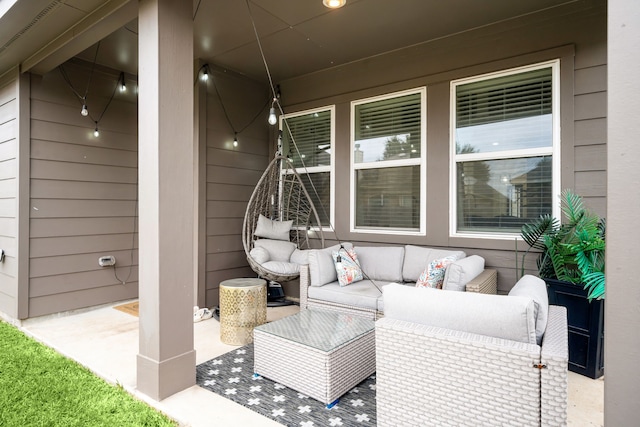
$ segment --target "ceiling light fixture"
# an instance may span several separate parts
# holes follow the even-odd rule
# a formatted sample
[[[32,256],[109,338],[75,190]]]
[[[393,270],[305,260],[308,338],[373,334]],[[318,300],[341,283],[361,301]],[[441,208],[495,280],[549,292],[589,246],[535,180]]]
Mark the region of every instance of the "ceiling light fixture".
[[[332,9],[336,9],[342,7],[346,4],[346,0],[323,0],[323,4],[327,7]]]

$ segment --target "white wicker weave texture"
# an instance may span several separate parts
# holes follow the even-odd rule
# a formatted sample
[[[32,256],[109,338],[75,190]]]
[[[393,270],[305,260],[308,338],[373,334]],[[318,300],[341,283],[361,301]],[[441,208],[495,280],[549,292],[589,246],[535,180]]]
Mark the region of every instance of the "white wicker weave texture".
[[[326,404],[331,403],[362,381],[375,372],[375,352],[374,321],[328,311],[304,310],[297,314],[254,329],[254,369],[256,373],[305,394]]]
[[[376,322],[377,396],[377,426],[492,426],[501,425],[524,426],[538,426],[540,422],[540,371],[532,365],[539,362],[539,346],[515,342],[384,318]]]
[[[546,426],[565,426],[567,422],[568,392],[568,379],[567,375],[568,365],[568,343],[567,312],[565,307],[555,306],[550,306],[548,324],[542,343],[541,363],[547,367],[541,371],[542,396],[541,401],[541,425]]]

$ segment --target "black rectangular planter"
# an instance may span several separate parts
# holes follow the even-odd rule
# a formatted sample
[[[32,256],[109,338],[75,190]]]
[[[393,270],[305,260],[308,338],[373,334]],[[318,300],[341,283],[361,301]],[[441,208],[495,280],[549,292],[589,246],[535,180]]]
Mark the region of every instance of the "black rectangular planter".
[[[604,373],[603,351],[604,347],[604,300],[598,300],[588,301],[586,291],[579,285],[553,279],[546,279],[550,304],[563,306],[567,308],[568,318],[569,348],[569,370],[594,379],[601,377]]]

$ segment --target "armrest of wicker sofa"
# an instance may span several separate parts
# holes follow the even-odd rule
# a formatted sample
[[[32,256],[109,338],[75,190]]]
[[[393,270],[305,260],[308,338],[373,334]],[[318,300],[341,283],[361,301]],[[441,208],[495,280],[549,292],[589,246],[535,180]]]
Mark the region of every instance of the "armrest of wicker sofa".
[[[545,366],[541,371],[541,424],[545,426],[566,425],[567,419],[568,393],[568,338],[567,311],[565,307],[557,306],[549,306],[549,316],[546,330],[542,340],[541,365]]]
[[[466,288],[466,292],[473,292],[491,294],[497,294],[497,271],[492,269],[486,269],[473,279],[467,283]]]
[[[306,309],[308,304],[308,288],[310,285],[310,279],[309,264],[300,264],[299,289],[299,299],[300,309]]]

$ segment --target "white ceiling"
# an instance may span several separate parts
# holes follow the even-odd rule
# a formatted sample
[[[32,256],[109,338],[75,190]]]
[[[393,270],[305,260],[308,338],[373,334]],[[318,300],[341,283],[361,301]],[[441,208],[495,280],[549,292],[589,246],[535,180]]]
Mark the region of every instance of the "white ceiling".
[[[573,3],[589,3],[586,0],[351,0],[341,9],[329,10],[318,0],[194,0],[194,57],[260,80],[266,79],[265,67],[261,58],[252,23],[253,18],[274,82],[370,57],[394,50],[540,11]],[[11,66],[21,62],[23,70],[45,73],[73,55],[92,62],[100,39],[97,63],[137,75],[137,0],[0,0],[0,12],[8,10],[0,19],[0,75]],[[63,35],[74,24],[78,29]]]

